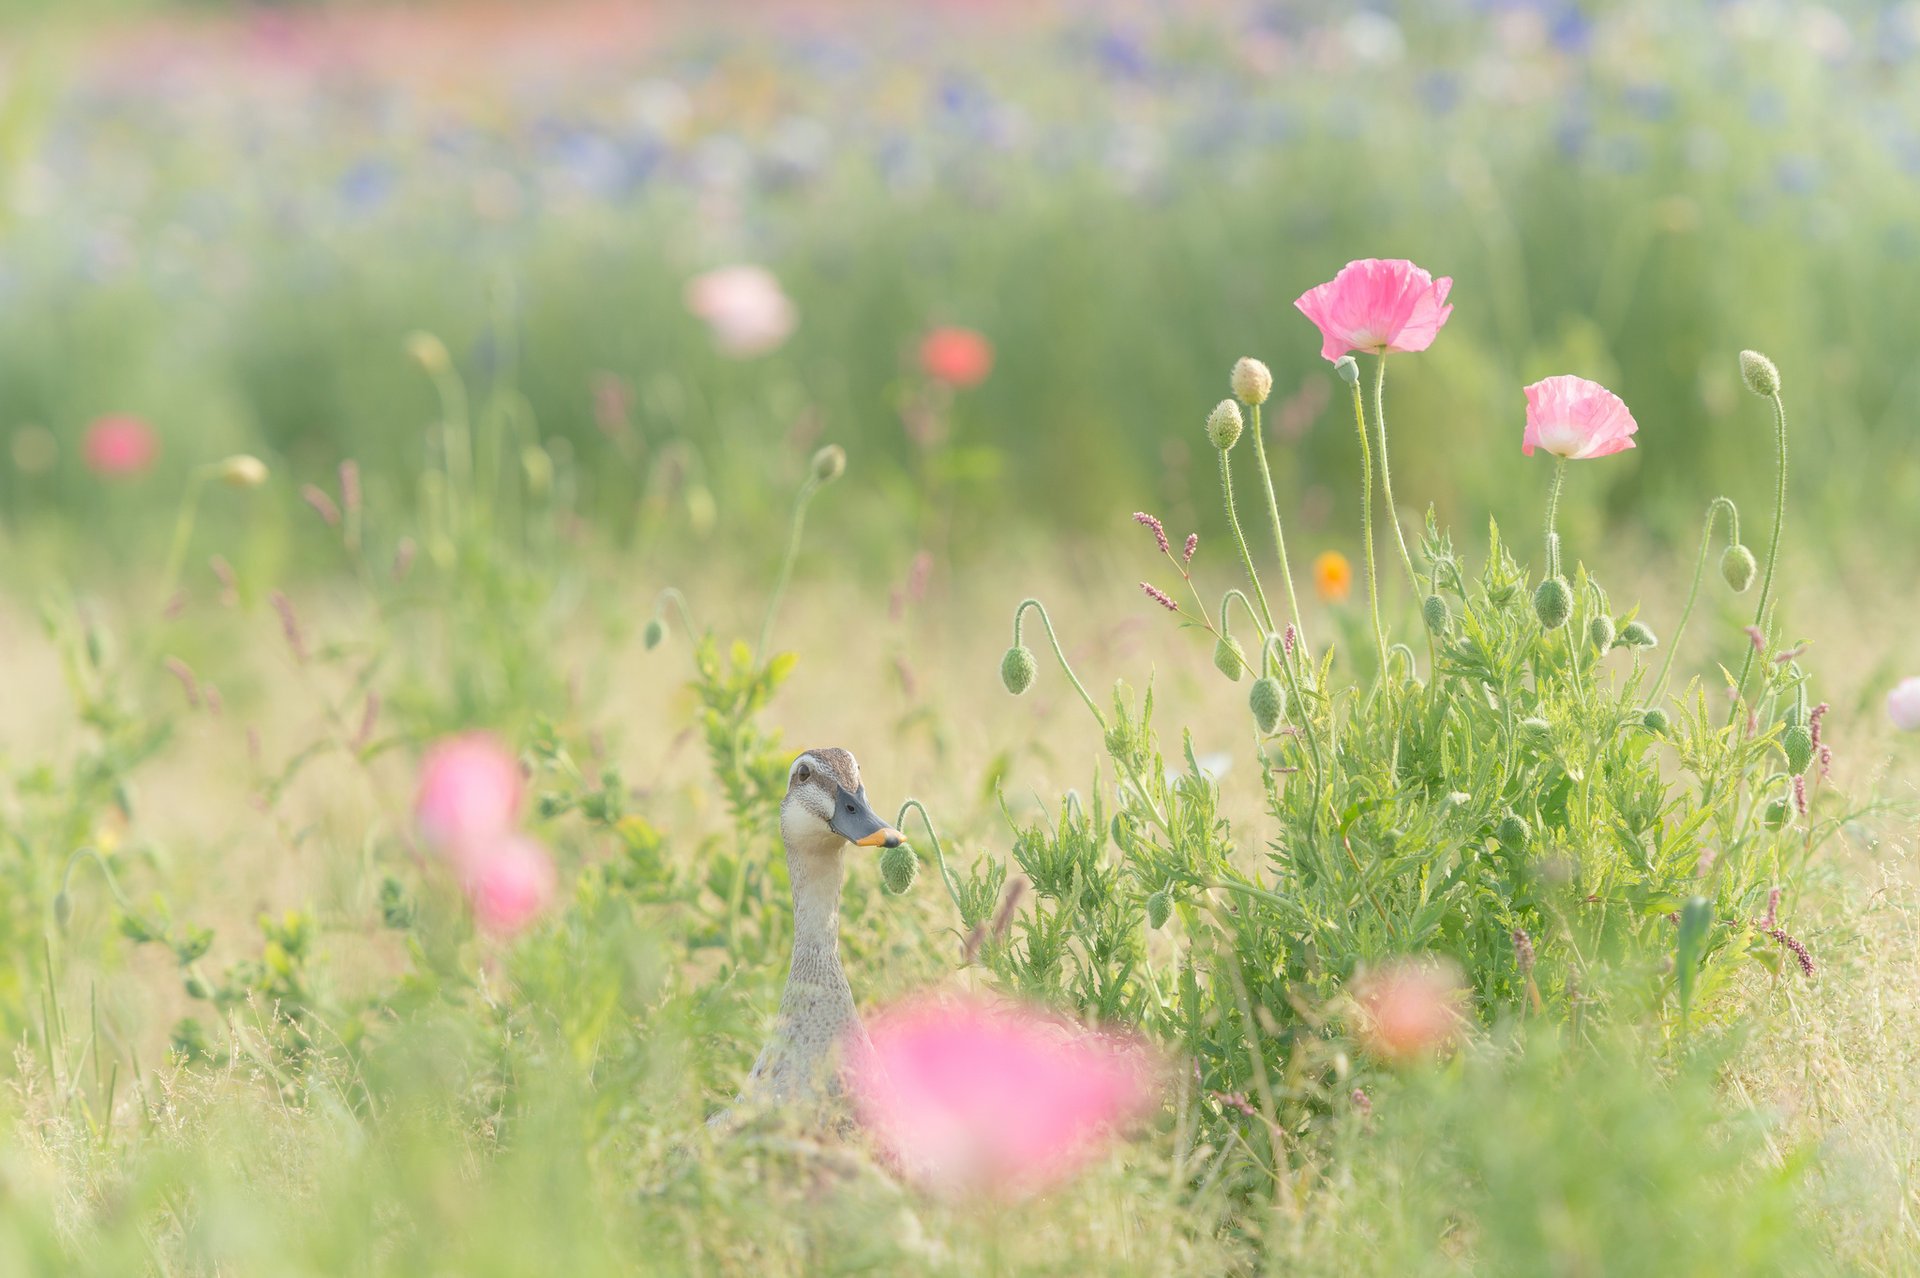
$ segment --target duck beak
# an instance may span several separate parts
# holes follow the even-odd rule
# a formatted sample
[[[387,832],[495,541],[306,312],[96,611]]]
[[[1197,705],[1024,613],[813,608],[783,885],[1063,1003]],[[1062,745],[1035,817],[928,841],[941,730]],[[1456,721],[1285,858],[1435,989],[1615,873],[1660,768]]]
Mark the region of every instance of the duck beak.
[[[829,824],[831,829],[849,842],[862,847],[895,847],[904,842],[904,837],[895,829],[883,822],[871,809],[863,787],[858,793],[850,793],[841,788],[836,791],[836,812]]]

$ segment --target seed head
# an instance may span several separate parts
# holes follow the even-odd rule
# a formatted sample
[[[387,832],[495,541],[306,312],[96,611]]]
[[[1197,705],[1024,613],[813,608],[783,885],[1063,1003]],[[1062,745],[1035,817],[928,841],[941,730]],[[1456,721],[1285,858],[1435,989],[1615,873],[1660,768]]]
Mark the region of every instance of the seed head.
[[[894,895],[903,895],[912,885],[918,873],[918,858],[909,845],[902,843],[883,851],[880,861],[880,870],[887,891]]]
[[[1263,734],[1271,734],[1278,724],[1284,709],[1284,693],[1278,680],[1269,676],[1256,680],[1252,686],[1249,697],[1249,706],[1259,729]]]
[[[1423,619],[1429,631],[1437,635],[1444,635],[1449,632],[1451,624],[1451,616],[1449,607],[1445,599],[1437,594],[1430,594],[1424,600],[1422,606]]]
[[[1751,586],[1757,571],[1757,563],[1752,551],[1744,545],[1738,543],[1729,546],[1723,554],[1720,565],[1722,574],[1730,587],[1737,593],[1744,592]]]
[[[1001,677],[1004,685],[1010,693],[1017,696],[1023,694],[1033,683],[1037,669],[1037,663],[1033,652],[1023,644],[1008,648],[1001,664]]]
[[[1237,639],[1230,635],[1223,634],[1217,643],[1213,656],[1214,664],[1230,680],[1237,682],[1247,665],[1244,649]]]
[[[1273,379],[1270,370],[1260,361],[1244,356],[1234,364],[1230,377],[1232,391],[1239,399],[1250,405],[1261,405],[1271,394]]]
[[[1565,625],[1571,616],[1573,602],[1571,589],[1564,579],[1558,576],[1545,578],[1536,590],[1533,601],[1535,613],[1544,629],[1551,631]]]
[[[1344,355],[1334,362],[1334,367],[1341,379],[1351,386],[1357,385],[1359,378],[1359,369],[1357,363],[1351,355]]]
[[[1739,357],[1741,375],[1747,386],[1753,393],[1765,397],[1773,397],[1779,393],[1780,381],[1778,369],[1770,359],[1757,351],[1743,350]]]
[[[219,465],[218,476],[221,481],[231,487],[247,489],[259,487],[265,483],[269,475],[268,468],[258,457],[245,454],[237,454],[226,459]]]
[[[1153,893],[1147,898],[1146,907],[1147,922],[1151,929],[1158,930],[1169,920],[1171,909],[1171,901],[1164,889]]]
[[[1590,642],[1600,652],[1605,653],[1613,646],[1616,635],[1615,624],[1611,617],[1601,614],[1593,618],[1588,629]]]
[[[1221,400],[1207,420],[1206,429],[1209,438],[1215,447],[1222,452],[1230,450],[1243,432],[1243,421],[1238,405],[1231,399]]]
[[[1627,646],[1637,648],[1652,648],[1658,645],[1657,635],[1644,623],[1637,620],[1629,623],[1620,630],[1619,642]]]
[[[812,458],[811,467],[813,477],[818,484],[830,483],[844,475],[847,463],[847,456],[844,448],[836,444],[829,444],[818,450]]]

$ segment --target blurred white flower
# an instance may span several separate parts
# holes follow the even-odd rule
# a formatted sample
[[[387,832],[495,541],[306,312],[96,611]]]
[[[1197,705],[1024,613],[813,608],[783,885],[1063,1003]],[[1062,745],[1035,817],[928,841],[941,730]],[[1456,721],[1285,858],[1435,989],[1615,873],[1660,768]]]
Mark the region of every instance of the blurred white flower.
[[[749,358],[767,353],[783,345],[798,323],[795,305],[783,292],[776,278],[762,267],[741,264],[719,268],[694,277],[685,287],[684,298],[688,311],[708,324],[718,349],[734,358]]]
[[[1891,691],[1887,699],[1887,711],[1896,728],[1905,731],[1920,732],[1920,677],[1912,677],[1904,680]]]

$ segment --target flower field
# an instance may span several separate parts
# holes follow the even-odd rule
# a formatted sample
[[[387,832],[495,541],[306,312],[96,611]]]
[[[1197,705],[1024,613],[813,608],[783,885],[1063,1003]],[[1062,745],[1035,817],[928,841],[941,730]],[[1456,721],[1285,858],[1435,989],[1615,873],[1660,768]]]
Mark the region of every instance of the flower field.
[[[0,6],[0,682],[0,1273],[79,1275],[967,1274],[1898,1274],[1920,1267],[1920,663],[1909,584],[1920,564],[1912,208],[1920,192],[1920,10],[1910,5],[1204,4],[240,4],[102,0],[72,7]]]

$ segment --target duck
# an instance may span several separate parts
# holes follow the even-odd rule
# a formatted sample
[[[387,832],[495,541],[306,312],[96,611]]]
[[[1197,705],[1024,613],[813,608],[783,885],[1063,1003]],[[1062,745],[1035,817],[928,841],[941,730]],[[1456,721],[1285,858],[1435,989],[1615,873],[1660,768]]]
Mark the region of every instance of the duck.
[[[865,1034],[838,951],[838,916],[847,847],[892,848],[905,842],[903,835],[873,812],[855,756],[845,749],[828,747],[805,750],[793,760],[780,810],[780,827],[794,903],[793,943],[788,975],[771,1037],[753,1066],[740,1101],[783,1109],[832,1105],[840,1096],[839,1057],[845,1043],[865,1041]]]

